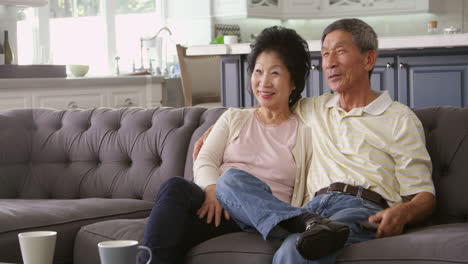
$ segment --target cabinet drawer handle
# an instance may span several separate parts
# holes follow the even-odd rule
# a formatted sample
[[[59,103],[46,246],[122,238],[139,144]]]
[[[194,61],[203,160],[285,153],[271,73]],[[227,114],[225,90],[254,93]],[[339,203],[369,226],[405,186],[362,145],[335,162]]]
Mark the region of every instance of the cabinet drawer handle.
[[[393,64],[389,62],[387,63],[386,64],[386,68],[388,69],[393,68]]]
[[[313,71],[318,69],[319,68],[315,65],[312,65],[311,67],[311,71],[312,69]]]
[[[399,63],[399,68],[401,69],[406,67],[407,66],[403,63]]]
[[[76,109],[78,108],[78,104],[74,101],[72,101],[68,103],[68,109]]]
[[[124,106],[126,107],[130,107],[134,105],[134,104],[130,98],[126,98],[124,101]]]

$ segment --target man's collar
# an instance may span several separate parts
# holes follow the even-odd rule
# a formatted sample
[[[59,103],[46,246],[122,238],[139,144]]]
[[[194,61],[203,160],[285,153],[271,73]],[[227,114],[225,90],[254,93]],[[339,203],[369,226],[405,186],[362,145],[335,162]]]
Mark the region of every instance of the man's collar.
[[[383,113],[392,103],[393,101],[390,96],[387,90],[382,92],[374,92],[377,94],[377,98],[372,101],[371,103],[366,106],[362,108],[363,112],[367,113],[371,115],[379,115]],[[335,93],[333,97],[326,103],[326,107],[328,108],[335,107],[340,107],[339,100],[339,94]]]

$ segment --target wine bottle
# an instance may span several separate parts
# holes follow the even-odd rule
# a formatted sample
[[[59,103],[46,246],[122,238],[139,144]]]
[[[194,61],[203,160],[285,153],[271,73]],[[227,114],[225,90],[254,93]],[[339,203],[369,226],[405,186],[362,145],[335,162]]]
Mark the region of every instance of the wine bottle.
[[[7,64],[12,64],[13,60],[13,55],[9,41],[8,36],[8,32],[6,29],[4,32],[4,42],[3,46],[4,50],[4,63]]]

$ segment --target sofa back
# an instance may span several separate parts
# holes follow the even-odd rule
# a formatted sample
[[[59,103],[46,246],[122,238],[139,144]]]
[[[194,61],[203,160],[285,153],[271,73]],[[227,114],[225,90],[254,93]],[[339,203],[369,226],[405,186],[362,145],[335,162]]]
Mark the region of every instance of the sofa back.
[[[184,176],[185,171],[189,172],[186,177],[190,179],[192,175],[191,170],[185,170],[186,159],[189,146],[195,131],[198,135],[202,133],[200,126],[209,127],[203,120],[212,115],[205,108],[164,108],[142,109],[135,108],[115,109],[100,108],[85,110],[19,109],[0,111],[0,198],[47,199],[105,198],[133,198],[153,201],[161,183],[173,176]],[[221,113],[223,109],[214,111]],[[214,121],[220,115],[215,115]]]
[[[468,108],[444,107],[431,107],[429,108],[414,110],[424,126],[427,147],[433,163],[433,180],[435,185],[437,198],[437,208],[433,217],[434,223],[445,223],[466,222],[468,219],[468,201],[467,197],[468,187]]]
[[[190,181],[193,177],[191,156],[194,142],[209,128],[226,109],[222,108],[209,109],[190,107],[190,108],[116,109],[101,108],[86,110],[21,109],[9,110],[0,110],[0,199],[15,198],[48,198],[67,199],[97,197],[102,198],[133,198],[153,201],[161,183],[173,176],[183,176]],[[433,178],[437,194],[437,209],[433,217],[434,223],[466,222],[468,218],[468,200],[465,193],[468,189],[468,108],[442,107],[433,107],[415,110],[425,129],[427,147],[433,163]]]

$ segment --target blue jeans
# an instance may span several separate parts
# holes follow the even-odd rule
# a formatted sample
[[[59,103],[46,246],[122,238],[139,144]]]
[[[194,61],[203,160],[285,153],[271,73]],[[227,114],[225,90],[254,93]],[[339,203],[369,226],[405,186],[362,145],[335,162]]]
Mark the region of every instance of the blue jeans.
[[[380,206],[356,196],[335,192],[327,193],[316,197],[302,208],[294,207],[274,197],[268,185],[249,173],[235,169],[230,169],[223,174],[218,181],[216,191],[218,199],[223,206],[244,231],[259,232],[263,237],[272,239],[277,238],[281,239],[285,238],[281,246],[275,254],[273,263],[283,264],[314,263],[320,264],[333,263],[340,250],[319,260],[312,261],[304,259],[295,248],[296,241],[299,235],[298,233],[288,233],[277,224],[283,221],[306,212],[315,213],[327,218],[347,224],[351,230],[346,245],[365,241],[375,238],[375,233],[364,228],[358,223],[384,209]]]
[[[196,213],[204,201],[204,192],[197,185],[186,180],[180,177],[174,177],[162,184],[153,207],[144,232],[144,245],[149,247],[152,250],[153,256],[152,264],[162,264],[183,263],[185,256],[189,249],[198,244],[214,237],[229,233],[241,231],[238,225],[232,220],[222,220],[220,226],[216,227],[212,224],[206,224],[206,218],[199,219]],[[139,263],[146,263],[148,257],[146,251],[142,251]]]

